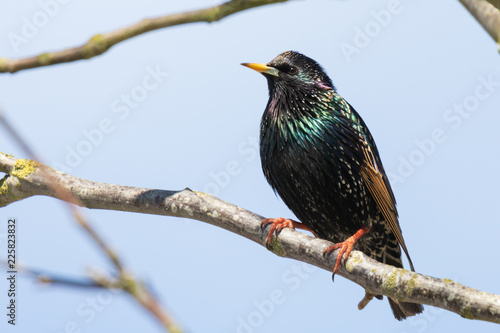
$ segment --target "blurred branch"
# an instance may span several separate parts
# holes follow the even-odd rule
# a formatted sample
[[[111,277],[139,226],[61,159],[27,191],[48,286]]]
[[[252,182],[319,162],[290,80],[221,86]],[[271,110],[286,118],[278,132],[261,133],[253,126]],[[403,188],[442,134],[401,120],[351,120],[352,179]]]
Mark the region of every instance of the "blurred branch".
[[[22,70],[86,59],[101,55],[114,45],[131,38],[154,30],[188,23],[205,22],[209,23],[220,20],[235,13],[260,6],[287,1],[288,0],[233,0],[222,4],[204,9],[175,14],[154,18],[148,18],[129,26],[110,32],[96,35],[89,39],[89,41],[80,46],[55,52],[44,53],[33,57],[18,59],[14,59],[0,58],[0,73],[8,72],[13,73]]]
[[[96,272],[92,272],[90,276],[90,280],[84,280],[57,276],[47,273],[43,273],[35,274],[38,281],[47,284],[51,284],[72,287],[77,287],[113,289],[121,290],[125,291],[162,323],[167,330],[172,333],[181,333],[182,331],[172,320],[170,316],[164,311],[156,299],[144,283],[133,277],[124,271],[120,271],[117,277],[108,277]]]
[[[96,278],[87,279],[82,279],[70,278],[59,276],[55,274],[48,273],[42,270],[37,269],[29,268],[23,265],[16,264],[15,269],[20,273],[24,275],[33,277],[38,281],[42,283],[51,283],[69,286],[72,287],[80,287],[87,288],[91,287],[98,288],[104,288],[103,284],[97,278],[97,274],[93,274]],[[8,262],[4,260],[0,260],[0,266],[8,267]]]
[[[189,218],[209,223],[245,237],[265,247],[265,233],[259,228],[263,217],[207,194],[190,190],[170,191],[124,186],[96,182],[75,177],[58,171],[54,171],[57,182],[77,197],[83,206],[93,209],[105,209]],[[500,323],[500,296],[463,286],[448,279],[439,279],[382,264],[357,251],[353,251],[346,263],[345,267],[341,265],[338,274],[360,285],[373,295],[382,294],[398,300],[433,305],[459,314],[464,318],[481,320]],[[53,189],[39,169],[26,169],[33,161],[20,160],[0,152],[0,171],[7,173],[0,185],[0,207],[36,195],[56,197]],[[270,250],[280,256],[302,261],[330,271],[334,268],[336,252],[325,258],[323,252],[330,242],[287,229],[271,242]]]
[[[500,49],[500,1],[498,0],[459,0],[462,4],[476,19],[489,34],[497,44]]]
[[[107,276],[100,272],[94,271],[89,272],[90,278],[85,279],[60,276],[40,270],[36,270],[22,266],[17,268],[20,273],[32,276],[41,283],[68,287],[73,288],[94,288],[113,289],[125,291],[143,306],[147,310],[165,324],[168,331],[172,333],[181,333],[182,331],[163,310],[155,298],[144,283],[132,277],[124,271],[119,272],[118,277]],[[0,264],[7,265],[6,261],[0,261]]]
[[[0,166],[0,171],[8,173],[5,177],[0,180],[0,197],[8,196],[10,192],[9,181],[16,177],[21,179],[34,172],[38,173],[40,177],[46,181],[47,185],[53,192],[53,197],[63,200],[75,219],[112,262],[117,270],[116,277],[112,281],[100,275],[94,275],[94,284],[65,278],[61,278],[39,274],[38,277],[39,281],[46,283],[54,283],[81,287],[85,286],[90,287],[100,286],[108,288],[120,288],[128,293],[147,310],[171,333],[180,333],[181,329],[176,324],[171,317],[161,307],[157,301],[143,283],[135,279],[126,271],[117,255],[106,243],[102,237],[93,229],[84,216],[77,207],[82,205],[77,196],[69,189],[64,186],[58,181],[56,172],[52,169],[38,162],[30,160],[18,160],[13,168],[8,171]],[[33,158],[36,158],[35,153],[12,126],[3,115],[0,108],[0,123],[18,144],[22,147],[25,152]],[[1,153],[2,156],[8,156]]]

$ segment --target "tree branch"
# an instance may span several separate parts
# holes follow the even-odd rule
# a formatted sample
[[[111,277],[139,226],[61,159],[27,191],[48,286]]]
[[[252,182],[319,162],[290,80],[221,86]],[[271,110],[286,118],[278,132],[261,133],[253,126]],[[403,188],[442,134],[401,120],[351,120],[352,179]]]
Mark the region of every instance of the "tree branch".
[[[139,281],[123,270],[119,272],[118,276],[108,276],[100,272],[94,270],[89,273],[91,279],[86,279],[62,276],[21,266],[17,267],[18,271],[32,276],[41,283],[63,286],[74,288],[97,288],[121,290],[126,292],[131,296],[157,319],[161,322],[168,332],[173,333],[182,333],[181,328],[173,321],[171,317],[160,305],[147,286],[141,281]],[[7,262],[1,261],[0,263],[7,266]]]
[[[53,283],[84,287],[99,286],[105,288],[118,288],[123,290],[131,296],[152,315],[171,333],[181,333],[182,331],[172,318],[160,305],[147,286],[127,272],[117,254],[108,246],[104,240],[92,227],[76,205],[81,206],[82,204],[78,199],[70,190],[58,182],[56,171],[38,162],[23,160],[19,160],[27,163],[18,163],[19,159],[11,170],[10,168],[10,175],[22,178],[32,172],[36,171],[40,177],[44,179],[53,192],[54,197],[63,200],[73,216],[78,223],[94,241],[112,262],[117,271],[113,279],[107,278],[100,274],[93,274],[92,278],[94,283],[85,282],[45,275],[38,275],[39,281],[46,283]],[[0,123],[12,137],[23,149],[29,155],[33,158],[37,158],[34,152],[28,144],[10,124],[3,115],[0,108]],[[0,196],[4,194],[8,195],[8,184],[6,182],[9,175],[0,180]],[[0,172],[8,169],[0,168]]]
[[[179,191],[168,191],[100,183],[75,177],[58,171],[54,171],[55,179],[76,197],[86,208],[124,211],[189,218],[209,223],[240,235],[264,246],[266,232],[261,231],[260,224],[263,217],[219,199],[211,195],[186,189]],[[500,296],[463,286],[448,279],[439,279],[397,268],[379,263],[358,251],[353,251],[346,263],[346,267],[341,266],[338,274],[360,285],[373,294],[383,294],[402,301],[421,303],[439,307],[459,314],[464,318],[481,320],[500,323]],[[36,166],[36,162],[18,159],[0,152],[0,171],[8,174],[0,181],[0,207],[36,195],[57,197],[51,185]],[[332,243],[287,229],[284,229],[270,245],[270,250],[280,256],[302,261],[330,271],[333,269],[336,251],[328,258],[323,257],[323,250]]]
[[[493,5],[498,9],[500,9],[500,0],[486,0]]]
[[[0,58],[0,73],[4,73],[8,72],[13,73],[22,70],[87,59],[100,55],[107,51],[111,47],[123,41],[150,31],[183,24],[199,22],[205,22],[209,23],[220,20],[225,17],[241,11],[265,5],[288,1],[286,0],[232,0],[222,4],[204,9],[169,15],[161,17],[144,19],[130,26],[126,27],[110,32],[96,35],[89,39],[89,41],[80,46],[55,52],[50,52],[27,58],[15,59]]]
[[[459,0],[462,4],[476,19],[489,34],[497,44],[500,50],[500,12],[499,8],[500,2],[499,0]]]

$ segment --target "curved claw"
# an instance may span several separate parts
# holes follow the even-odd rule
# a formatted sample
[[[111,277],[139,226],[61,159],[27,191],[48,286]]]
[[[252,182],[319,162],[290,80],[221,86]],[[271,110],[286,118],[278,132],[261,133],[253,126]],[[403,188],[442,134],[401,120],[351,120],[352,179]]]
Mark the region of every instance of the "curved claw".
[[[354,235],[350,237],[343,242],[335,244],[326,248],[323,253],[324,257],[328,255],[335,250],[340,249],[339,253],[337,255],[336,261],[333,272],[332,279],[333,280],[335,275],[337,272],[339,267],[342,260],[345,262],[349,256],[349,255],[353,249],[354,245],[363,235],[367,233],[370,229],[366,227],[362,227],[361,229],[357,231]]]
[[[290,219],[286,219],[281,217],[277,218],[268,218],[264,219],[261,223],[261,229],[264,229],[267,225],[271,224],[268,234],[266,238],[266,247],[268,247],[272,240],[272,237],[274,233],[278,234],[282,229],[286,228],[290,228],[294,230],[297,228],[298,229],[308,230],[311,231],[308,227],[301,223]]]
[[[326,249],[325,250],[325,255],[330,253],[340,248],[340,250],[337,255],[336,260],[335,266],[334,267],[333,274],[334,276],[337,272],[339,267],[342,260],[342,259],[347,260],[348,257],[353,248],[354,243],[348,242],[347,240],[344,242],[335,244],[335,245],[330,246]]]

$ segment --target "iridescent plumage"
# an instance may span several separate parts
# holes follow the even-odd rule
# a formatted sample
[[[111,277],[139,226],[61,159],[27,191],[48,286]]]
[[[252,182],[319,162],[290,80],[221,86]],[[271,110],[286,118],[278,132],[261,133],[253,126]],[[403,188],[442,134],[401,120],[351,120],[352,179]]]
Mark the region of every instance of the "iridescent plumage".
[[[260,150],[263,171],[269,183],[298,218],[318,237],[337,243],[341,243],[359,231],[364,229],[354,247],[378,261],[402,268],[400,245],[406,253],[413,271],[413,266],[404,242],[398,220],[396,202],[374,141],[366,125],[355,109],[338,94],[333,84],[320,65],[313,60],[297,52],[289,51],[281,54],[266,65],[250,64],[245,65],[262,73],[267,78],[270,97],[261,121]],[[401,302],[389,299],[395,317],[400,320],[423,311],[423,307],[418,304]]]

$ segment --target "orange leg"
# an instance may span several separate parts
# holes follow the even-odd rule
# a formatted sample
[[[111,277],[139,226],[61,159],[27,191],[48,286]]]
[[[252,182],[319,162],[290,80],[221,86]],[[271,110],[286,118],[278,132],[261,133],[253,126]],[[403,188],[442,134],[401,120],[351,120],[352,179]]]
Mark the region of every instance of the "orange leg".
[[[268,246],[272,240],[273,233],[279,233],[282,229],[286,228],[307,230],[312,232],[312,230],[302,223],[289,219],[284,218],[280,217],[278,218],[268,218],[263,220],[261,224],[261,228],[263,229],[269,224],[271,224],[269,232],[266,238],[266,246]]]
[[[357,231],[354,235],[348,238],[343,242],[330,246],[324,250],[324,256],[328,255],[335,250],[340,248],[338,255],[337,253],[336,263],[334,267],[332,279],[337,272],[342,258],[346,261],[348,257],[353,248],[354,244],[365,234],[371,229],[363,227]]]

